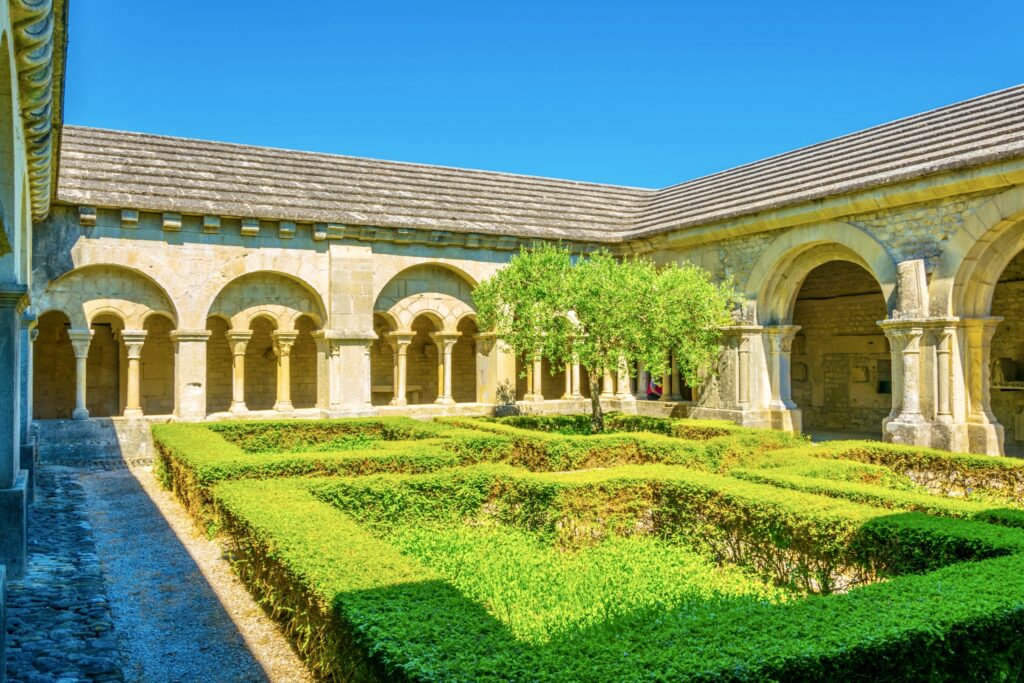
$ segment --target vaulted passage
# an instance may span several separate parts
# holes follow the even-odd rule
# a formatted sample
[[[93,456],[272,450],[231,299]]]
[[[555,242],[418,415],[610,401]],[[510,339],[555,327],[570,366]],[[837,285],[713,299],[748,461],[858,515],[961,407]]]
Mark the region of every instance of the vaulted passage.
[[[804,431],[855,433],[880,437],[882,422],[890,412],[892,401],[891,359],[886,338],[876,322],[884,319],[887,313],[882,291],[872,275],[858,265],[844,261],[832,261],[811,270],[804,282],[796,299],[792,322],[801,328],[793,342],[792,355],[792,398],[802,411]]]
[[[1020,453],[1024,444],[1024,252],[1021,252],[1007,265],[994,289],[991,314],[1003,318],[993,334],[991,345],[991,404],[993,412],[1003,426],[1006,452]]]

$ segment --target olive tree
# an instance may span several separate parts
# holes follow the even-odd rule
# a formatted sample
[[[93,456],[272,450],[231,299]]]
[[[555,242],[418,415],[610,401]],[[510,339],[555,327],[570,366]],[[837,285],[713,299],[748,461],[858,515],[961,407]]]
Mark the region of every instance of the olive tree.
[[[691,264],[657,267],[647,259],[618,260],[605,250],[578,257],[565,247],[545,244],[519,252],[506,267],[481,284],[474,292],[480,326],[494,330],[526,364],[538,357],[546,357],[553,369],[574,362],[587,370],[592,407],[592,430],[603,431],[599,381],[606,370],[615,373],[625,368],[630,373],[638,360],[656,376],[669,374],[669,353],[675,352],[680,373],[690,385],[697,385],[715,364],[723,325],[731,325],[735,298],[729,286],[716,284],[708,273]]]

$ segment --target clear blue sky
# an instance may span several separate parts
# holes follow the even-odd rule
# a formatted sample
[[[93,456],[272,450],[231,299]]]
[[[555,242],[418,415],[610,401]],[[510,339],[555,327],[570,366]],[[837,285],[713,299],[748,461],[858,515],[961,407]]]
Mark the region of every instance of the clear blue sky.
[[[1024,81],[1024,55],[1014,35],[1024,23],[1024,1],[932,2],[871,1],[786,3],[764,2],[570,2],[519,0],[512,2],[394,2],[335,0],[71,0],[65,120],[69,123],[336,153],[652,187],[664,186]]]

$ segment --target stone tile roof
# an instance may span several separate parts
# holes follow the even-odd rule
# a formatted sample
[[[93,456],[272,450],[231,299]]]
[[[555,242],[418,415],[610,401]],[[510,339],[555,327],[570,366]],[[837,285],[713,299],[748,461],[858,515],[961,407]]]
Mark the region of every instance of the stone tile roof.
[[[58,200],[68,203],[186,213],[407,228],[604,241],[627,229],[650,191],[646,190],[508,174],[230,144],[70,126],[65,126]]]
[[[692,227],[831,196],[1024,155],[1024,86],[1017,86],[670,187],[652,190],[185,139],[71,126],[64,127],[58,200],[65,203],[309,222],[323,222],[597,241],[611,241]]]

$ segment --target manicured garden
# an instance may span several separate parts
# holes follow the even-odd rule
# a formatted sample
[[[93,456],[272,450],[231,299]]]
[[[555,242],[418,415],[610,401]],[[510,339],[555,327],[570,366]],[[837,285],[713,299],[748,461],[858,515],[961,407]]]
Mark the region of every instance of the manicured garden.
[[[200,522],[229,542],[237,571],[269,612],[282,623],[313,670],[326,680],[498,681],[829,680],[1014,680],[1024,663],[1024,508],[1024,465],[1015,460],[860,442],[811,445],[798,436],[710,421],[676,420],[612,414],[605,417],[605,433],[590,434],[590,416],[352,420],[155,425],[160,476]]]

